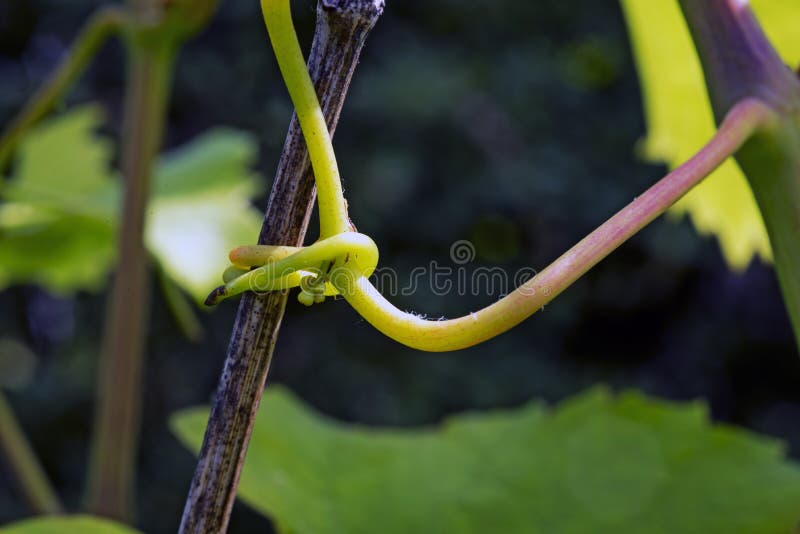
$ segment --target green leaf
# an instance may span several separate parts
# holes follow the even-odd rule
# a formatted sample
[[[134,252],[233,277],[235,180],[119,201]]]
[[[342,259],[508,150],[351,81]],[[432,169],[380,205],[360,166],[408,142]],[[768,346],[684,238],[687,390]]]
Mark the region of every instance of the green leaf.
[[[551,412],[536,402],[514,410],[456,416],[436,428],[413,430],[378,429],[342,424],[313,413],[285,389],[273,387],[266,392],[257,418],[238,495],[256,510],[274,519],[284,533],[363,533],[380,532],[538,533],[633,532],[640,534],[676,532],[785,534],[800,520],[800,468],[784,460],[782,449],[774,442],[737,429],[709,425],[704,408],[698,404],[671,404],[628,392],[616,398],[597,388],[565,402]],[[200,448],[209,411],[204,408],[183,411],[172,418],[173,432],[195,453]]]
[[[109,520],[87,516],[66,516],[62,517],[47,517],[30,519],[17,522],[0,528],[0,534],[136,534],[138,531]]]
[[[96,106],[84,106],[46,122],[29,133],[20,145],[16,173],[0,189],[4,201],[0,206],[0,288],[17,283],[35,283],[54,293],[68,295],[77,290],[99,290],[105,285],[115,257],[120,198],[120,183],[111,168],[112,150],[109,140],[96,134],[104,118]],[[200,303],[219,282],[231,247],[256,241],[262,216],[249,204],[258,189],[258,181],[249,170],[256,156],[256,143],[248,134],[221,128],[209,132],[163,158],[157,167],[148,217],[145,240],[150,251],[168,276]]]
[[[643,155],[650,161],[665,162],[673,168],[688,160],[714,133],[715,125],[700,64],[677,0],[621,0],[631,36],[643,92],[648,133],[642,144]],[[762,219],[746,179],[735,162],[730,160],[673,207],[672,214],[688,214],[696,227],[703,234],[711,233],[718,237],[723,253],[731,267],[737,270],[744,269],[756,254],[766,260],[771,258],[770,245]],[[797,22],[800,18],[800,4],[795,0],[753,0],[753,7],[773,43],[787,62],[796,66],[800,61],[800,34],[797,30]]]
[[[29,204],[0,204],[0,288],[19,283],[34,283],[56,294],[69,295],[77,289],[98,290],[104,286],[107,274],[113,265],[115,232],[109,223],[96,219],[46,211]],[[26,217],[23,212],[28,212],[32,217]]]
[[[0,188],[4,201],[0,206],[0,288],[13,284],[31,282],[58,294],[69,294],[78,288],[96,290],[102,287],[113,262],[116,191],[114,182],[110,180],[110,164],[112,153],[109,143],[95,136],[94,132],[103,120],[98,107],[86,106],[43,124],[32,131],[19,147],[19,157],[15,175]]]
[[[162,159],[155,180],[155,190],[146,232],[146,243],[169,277],[190,293],[197,302],[202,302],[211,290],[221,283],[221,274],[229,264],[228,253],[234,246],[256,242],[263,216],[251,206],[250,199],[258,192],[259,181],[249,171],[256,156],[256,144],[253,138],[245,133],[219,128],[205,134]]]
[[[111,180],[111,163],[113,148],[108,139],[95,135],[103,120],[103,114],[97,106],[84,106],[43,124],[32,131],[21,144],[18,151],[18,167],[14,177],[3,190],[5,200],[32,204],[43,209],[49,209],[72,215],[91,216],[111,222],[117,209],[118,193],[115,182]]]

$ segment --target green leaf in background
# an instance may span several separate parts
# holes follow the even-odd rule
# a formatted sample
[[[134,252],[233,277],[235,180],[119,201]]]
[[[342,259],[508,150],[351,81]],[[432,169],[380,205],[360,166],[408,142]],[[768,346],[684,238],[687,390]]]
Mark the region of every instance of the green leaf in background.
[[[137,531],[123,525],[104,519],[87,516],[65,516],[63,517],[48,517],[30,519],[14,523],[0,528],[0,534],[137,534]]]
[[[265,394],[251,441],[238,495],[256,510],[273,518],[283,533],[341,533],[470,532],[539,533],[634,532],[638,534],[684,532],[755,534],[786,534],[800,520],[800,468],[784,459],[782,448],[774,442],[734,428],[709,425],[704,408],[698,404],[671,404],[628,392],[616,398],[599,388],[566,401],[551,412],[537,402],[514,410],[452,417],[437,428],[417,430],[378,429],[341,424],[312,412],[284,388],[272,387]],[[173,432],[195,453],[200,448],[209,411],[204,408],[185,411],[172,417]]]
[[[221,274],[229,264],[228,252],[236,246],[256,241],[263,216],[251,206],[250,199],[258,193],[259,181],[250,171],[256,156],[256,142],[247,134],[219,127],[199,137],[187,145],[167,155],[159,166],[155,181],[155,189],[146,234],[146,245],[159,260],[166,274],[191,294],[196,301],[203,302],[210,291],[221,283]]]
[[[98,290],[104,286],[107,274],[113,265],[115,236],[114,229],[110,224],[96,219],[40,210],[36,205],[14,203],[0,206],[0,288],[19,283],[34,283],[56,294],[69,295],[77,289]],[[46,215],[50,220],[46,222],[19,217],[20,212],[28,210],[36,214],[37,219]]]
[[[66,214],[95,217],[104,220],[108,224],[112,223],[118,202],[118,190],[110,170],[114,148],[108,139],[95,135],[103,120],[103,115],[100,109],[94,106],[84,106],[43,124],[28,135],[18,149],[18,165],[14,178],[5,184],[2,197],[9,201],[21,202]]]
[[[644,155],[649,161],[664,162],[673,168],[689,159],[714,133],[715,125],[700,64],[677,0],[621,0],[631,36],[643,92],[648,131],[642,147]],[[767,260],[772,257],[764,224],[746,179],[735,162],[729,161],[671,209],[673,214],[688,214],[700,233],[713,233],[718,237],[723,253],[731,267],[737,270],[744,269],[755,255]],[[800,31],[796,28],[800,16],[800,3],[795,0],[753,0],[752,6],[772,41],[786,62],[795,66],[800,62]]]
[[[0,288],[17,283],[35,283],[57,294],[67,295],[79,290],[98,290],[104,286],[114,263],[121,183],[111,168],[112,148],[110,142],[96,133],[103,120],[102,113],[95,106],[83,106],[44,123],[32,131],[20,144],[18,164],[14,176],[3,184],[0,193],[4,202],[0,204]],[[219,128],[207,133],[161,159],[156,172],[153,197],[149,209],[145,243],[166,274],[200,303],[219,282],[230,248],[255,241],[262,217],[249,203],[258,190],[258,182],[250,170],[256,154],[256,142],[245,133]]]
[[[40,285],[57,294],[69,294],[78,288],[96,290],[101,288],[112,265],[114,254],[115,184],[110,178],[111,145],[95,136],[94,131],[102,121],[102,115],[96,107],[82,107],[66,115],[44,124],[32,132],[18,148],[19,157],[14,177],[0,186],[0,193],[5,201],[0,206],[0,288],[17,283],[31,282]]]

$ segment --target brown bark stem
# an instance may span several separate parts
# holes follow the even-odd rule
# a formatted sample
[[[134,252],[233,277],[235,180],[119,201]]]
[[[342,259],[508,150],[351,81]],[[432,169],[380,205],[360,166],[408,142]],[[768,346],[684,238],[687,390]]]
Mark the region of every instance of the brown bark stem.
[[[119,243],[118,264],[108,304],[98,387],[98,405],[90,461],[86,508],[92,513],[122,520],[131,520],[134,497],[135,467],[138,448],[144,351],[150,296],[148,256],[143,239],[146,206],[148,201],[153,164],[161,144],[174,54],[174,44],[167,39],[156,42],[130,45],[130,63],[124,117],[123,153],[121,166],[125,182]]]
[[[183,534],[215,533],[226,531],[249,441],[288,297],[285,292],[274,292],[266,295],[245,294],[239,306],[221,378],[214,401],[195,473],[189,491],[180,529]],[[317,10],[317,24],[308,65],[329,128],[333,134],[357,62],[367,36],[383,10],[383,0],[320,0]],[[315,197],[314,182],[307,151],[297,120],[293,115],[278,167],[259,240],[260,244],[302,245]]]

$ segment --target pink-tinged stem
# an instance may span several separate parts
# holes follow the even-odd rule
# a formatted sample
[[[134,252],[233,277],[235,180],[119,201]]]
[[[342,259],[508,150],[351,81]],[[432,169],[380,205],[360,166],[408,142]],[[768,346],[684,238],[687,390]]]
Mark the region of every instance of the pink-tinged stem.
[[[527,284],[538,290],[537,294],[549,294],[548,301],[569,286],[623,243],[663,213],[737,151],[755,132],[775,120],[774,112],[759,100],[747,99],[735,105],[726,117],[715,136],[691,159],[664,177],[560,257]]]
[[[481,310],[460,318],[438,321],[428,321],[411,314],[404,313],[393,306],[364,279],[353,287],[339,289],[347,300],[367,321],[393,339],[412,347],[429,351],[445,351],[456,350],[473,345],[507,331],[540,309],[628,239],[660,215],[741,147],[754,133],[775,120],[775,115],[768,106],[755,99],[745,99],[734,106],[713,138],[695,156],[662,179],[573,247],[536,276],[499,301]]]

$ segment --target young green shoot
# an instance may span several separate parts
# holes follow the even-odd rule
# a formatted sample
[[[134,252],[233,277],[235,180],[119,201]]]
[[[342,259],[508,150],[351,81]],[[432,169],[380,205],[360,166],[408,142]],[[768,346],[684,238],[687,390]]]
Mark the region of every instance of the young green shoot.
[[[306,68],[291,18],[289,0],[262,0],[261,5],[270,39],[307,143],[318,191],[320,214],[320,240],[303,248],[248,246],[234,250],[231,255],[235,273],[243,273],[212,292],[207,301],[210,306],[225,298],[247,291],[272,291],[301,286],[300,301],[308,305],[324,300],[324,295],[340,294],[365,319],[382,333],[403,344],[424,351],[450,351],[472,346],[509,330],[543,307],[614,250],[660,215],[732,155],[757,132],[770,127],[778,120],[770,107],[755,98],[744,99],[733,107],[712,139],[692,158],[659,181],[557,259],[533,278],[502,299],[480,310],[455,319],[431,321],[398,309],[382,296],[368,279],[378,263],[378,249],[370,237],[354,231],[350,223],[335,155],[319,104]]]

